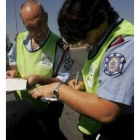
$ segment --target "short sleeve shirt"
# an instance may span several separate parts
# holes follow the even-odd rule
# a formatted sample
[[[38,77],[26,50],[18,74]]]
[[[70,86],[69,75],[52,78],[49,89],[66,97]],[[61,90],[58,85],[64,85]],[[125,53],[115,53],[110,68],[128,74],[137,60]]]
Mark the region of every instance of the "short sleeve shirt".
[[[71,57],[70,51],[69,50],[67,54],[64,58],[62,62],[59,71],[58,69],[57,77],[55,77],[59,79],[63,82],[65,82],[69,81],[72,73],[72,64],[67,67],[66,66],[67,63],[70,62],[74,62],[72,58]],[[14,44],[8,55],[9,59],[9,65],[16,65],[16,43],[14,43]],[[58,44],[57,46],[57,50],[55,59],[54,72],[55,74],[55,70],[56,71],[62,56],[63,52],[62,46],[61,48]],[[31,45],[30,38],[28,35],[24,40],[23,42],[26,48],[30,51],[32,51]],[[50,30],[49,30],[45,40],[42,42],[40,42],[40,45],[46,40],[50,32]],[[40,47],[39,45],[37,49]]]
[[[133,113],[134,109],[134,37],[132,36],[126,36],[128,37],[123,37],[123,42],[115,45],[109,48],[105,54],[101,65],[99,76],[99,82],[100,84],[97,93],[100,98],[103,98],[108,100],[126,105],[126,113]],[[121,71],[121,73],[117,73],[113,75],[106,74],[105,70],[105,65],[109,65],[108,64],[106,61],[110,55],[111,56],[113,57],[114,54],[120,54],[117,56],[122,56],[117,58],[120,61],[122,57],[124,59],[125,63],[121,63],[118,65],[118,69],[120,65],[121,66],[123,67]]]

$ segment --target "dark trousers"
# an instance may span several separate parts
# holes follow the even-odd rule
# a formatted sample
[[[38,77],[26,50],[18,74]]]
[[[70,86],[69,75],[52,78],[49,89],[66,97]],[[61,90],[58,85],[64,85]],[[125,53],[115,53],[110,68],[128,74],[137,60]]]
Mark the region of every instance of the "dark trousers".
[[[43,133],[42,136],[45,140],[47,137],[47,140],[56,140],[54,139],[58,138],[62,140],[66,140],[66,138],[63,134],[59,128],[59,119],[61,116],[63,110],[64,104],[65,103],[55,101],[54,102],[50,102],[50,103],[46,110],[43,111],[39,113],[36,112],[35,115],[36,113],[36,122],[40,132]],[[15,92],[15,98],[18,99],[19,99],[19,97]]]
[[[38,132],[38,127],[37,127],[35,114],[33,110],[32,105],[28,100],[16,100],[12,101],[6,102],[6,140],[21,140],[37,138],[37,137],[39,138]]]
[[[47,109],[44,111],[40,113],[37,113],[37,118],[38,124],[39,124],[41,129],[44,133],[45,134],[47,139],[50,140],[55,140],[57,139],[62,140],[66,140],[66,138],[63,134],[59,128],[59,119],[61,116],[63,110],[64,104],[61,102],[50,102],[50,103]]]
[[[99,139],[97,140],[134,140],[134,115],[121,115],[117,120],[110,124],[103,124],[103,125],[100,131],[95,134],[91,136],[83,134],[83,139],[86,140],[96,140],[96,139],[99,135]]]
[[[59,126],[59,120],[58,120],[61,115],[63,108],[63,103],[59,102],[60,103],[57,102],[51,103],[47,110],[43,112],[38,114],[34,112],[32,105],[30,101],[23,99],[19,99],[21,100],[16,100],[7,102],[6,105],[6,140],[26,140],[31,139],[38,140],[54,140],[58,139],[62,140],[66,140],[66,139],[62,132],[60,131]]]

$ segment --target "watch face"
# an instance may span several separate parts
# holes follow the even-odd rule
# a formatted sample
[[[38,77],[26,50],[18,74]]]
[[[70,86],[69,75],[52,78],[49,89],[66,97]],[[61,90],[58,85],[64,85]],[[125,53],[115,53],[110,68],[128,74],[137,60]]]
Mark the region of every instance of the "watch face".
[[[58,100],[59,96],[59,89],[62,84],[63,83],[59,83],[54,90],[53,93],[54,98],[57,98]]]
[[[57,91],[55,90],[54,89],[53,96],[56,98],[58,98],[58,89]]]

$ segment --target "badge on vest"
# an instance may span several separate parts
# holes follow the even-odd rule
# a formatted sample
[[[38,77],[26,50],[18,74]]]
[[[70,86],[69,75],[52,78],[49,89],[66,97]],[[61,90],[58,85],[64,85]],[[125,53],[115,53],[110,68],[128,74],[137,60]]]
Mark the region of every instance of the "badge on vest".
[[[121,74],[125,63],[126,61],[125,62],[125,57],[120,53],[115,53],[111,54],[105,58],[104,73],[109,76],[113,76],[119,74],[117,73]]]
[[[75,61],[76,60],[71,59],[66,61],[65,60],[64,69],[68,70],[69,69],[70,69]]]
[[[50,54],[46,54],[42,53],[41,57],[40,66],[43,67],[50,69],[53,67],[53,63],[52,62],[53,56]]]

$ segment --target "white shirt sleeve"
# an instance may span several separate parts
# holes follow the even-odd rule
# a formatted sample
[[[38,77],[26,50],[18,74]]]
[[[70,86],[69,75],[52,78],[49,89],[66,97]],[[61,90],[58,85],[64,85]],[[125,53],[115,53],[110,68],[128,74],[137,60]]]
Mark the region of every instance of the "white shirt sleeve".
[[[8,52],[9,64],[10,65],[13,66],[11,65],[16,65],[16,48],[15,44],[16,44],[15,41],[9,53]]]

